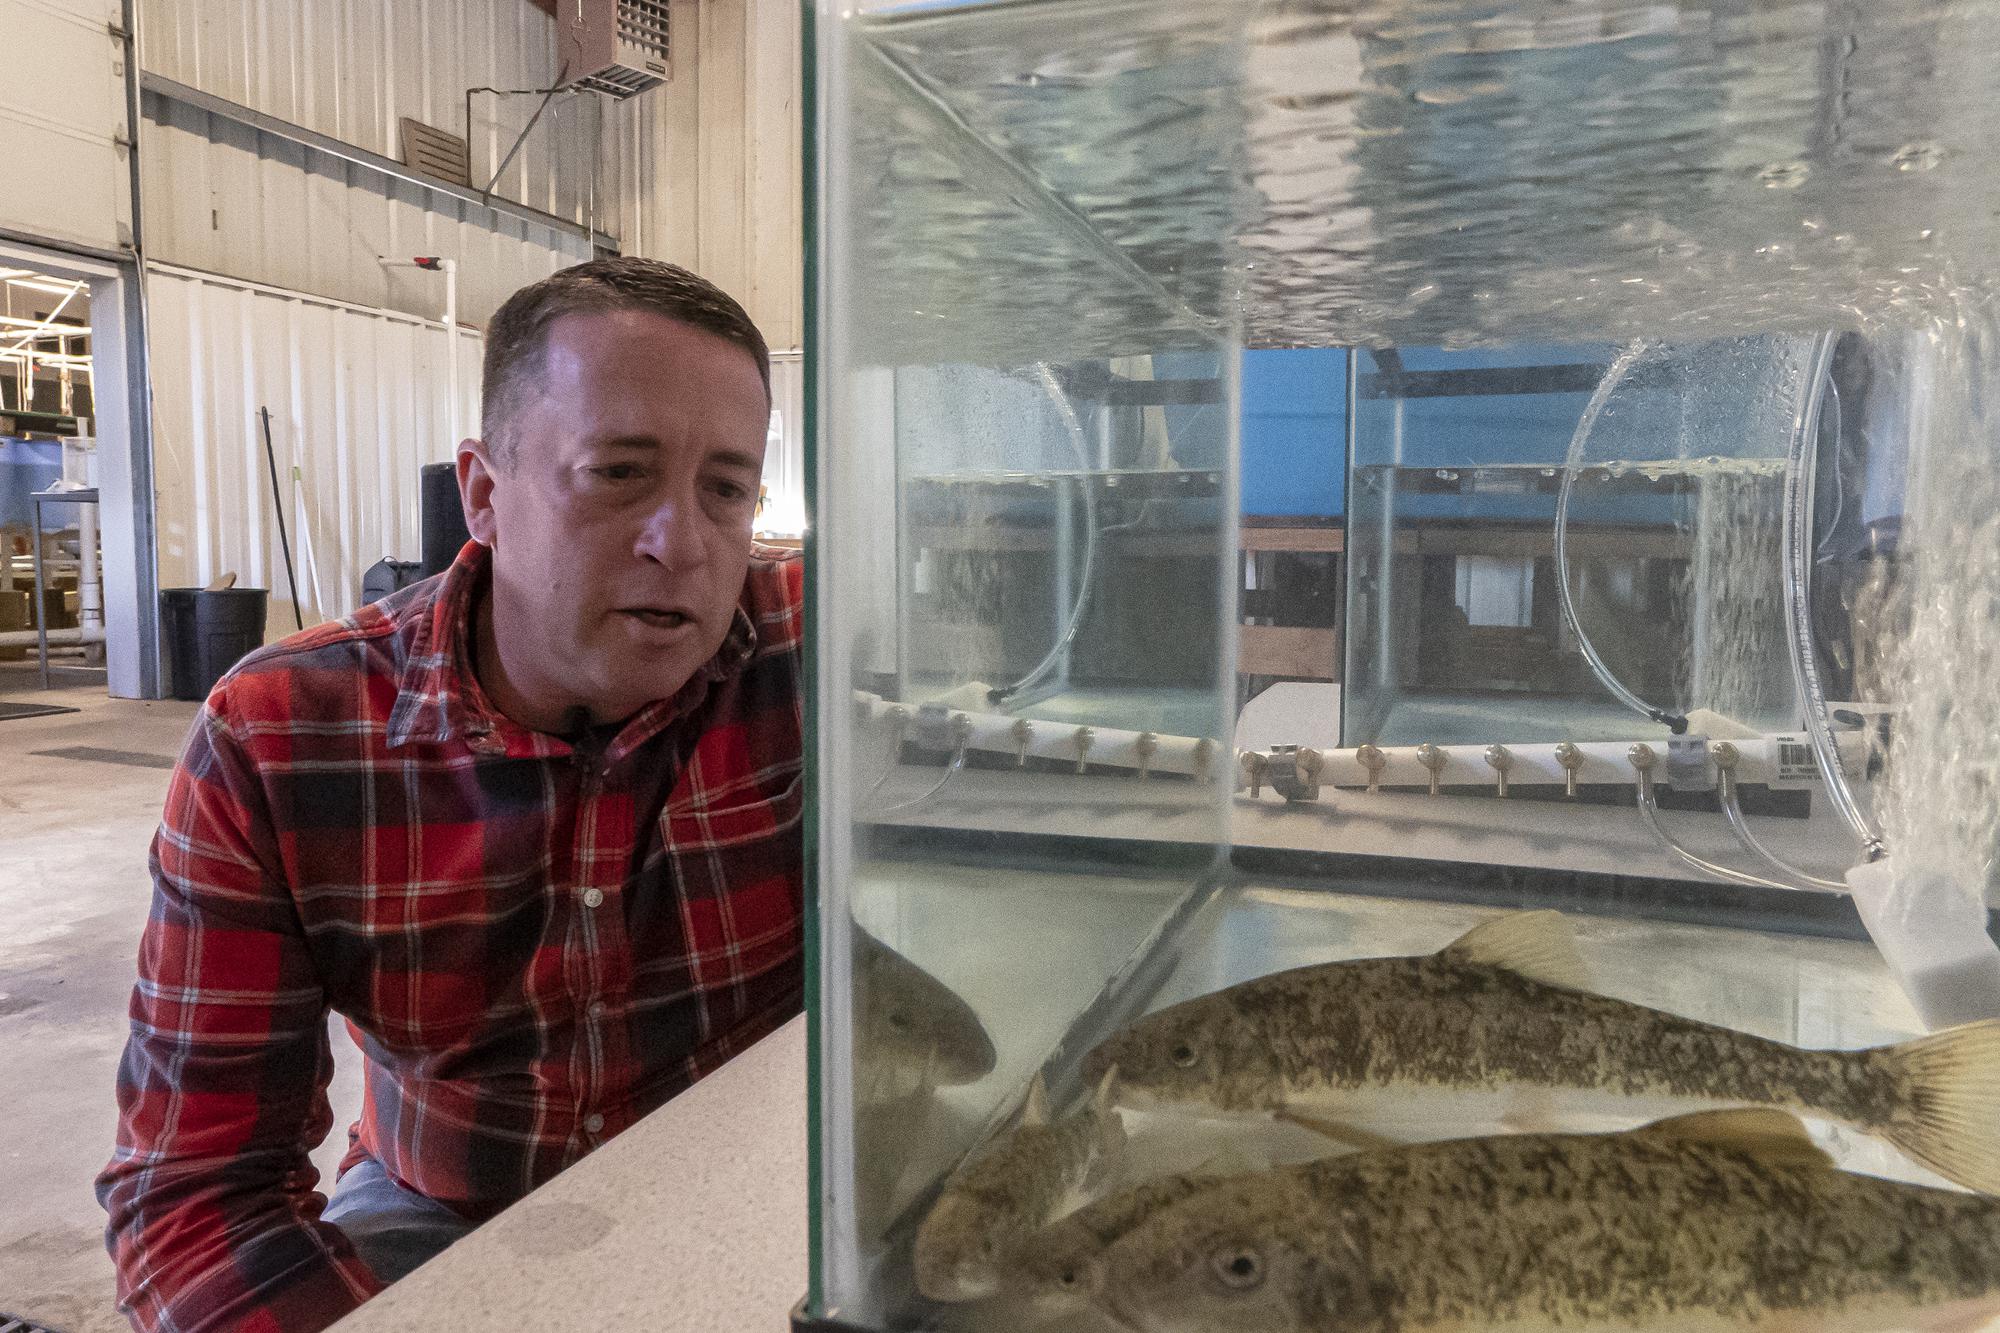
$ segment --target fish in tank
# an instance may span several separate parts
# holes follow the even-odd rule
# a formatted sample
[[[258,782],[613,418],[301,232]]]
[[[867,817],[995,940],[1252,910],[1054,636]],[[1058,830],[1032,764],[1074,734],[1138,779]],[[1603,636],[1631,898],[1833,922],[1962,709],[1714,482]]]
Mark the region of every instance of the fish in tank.
[[[1984,1317],[1986,1217],[2000,964],[1989,917],[2000,874],[2000,480],[1993,280],[2000,7],[1545,3],[1077,0],[862,4],[814,7],[813,883],[815,898],[813,1263],[800,1327],[1080,1329],[1681,1326],[1861,1328]],[[1512,1211],[1476,1210],[1497,1264],[1439,1309],[1266,1305],[1308,1272],[1323,1292],[1423,1289],[1456,1251],[1403,1230],[1416,1209],[1520,1179],[1531,1159],[1548,1165]],[[1572,1254],[1510,1248],[1558,1224],[1582,1255],[1629,1243],[1656,1275],[1619,1314],[1558,1299]],[[1703,1231],[1745,1239],[1837,1236],[1844,1263],[1772,1245],[1804,1294],[1784,1305],[1697,1244]],[[872,940],[939,988],[889,1036]],[[1609,1172],[1639,1172],[1648,1188],[1616,1208],[1592,1192]],[[1876,1259],[1920,1235],[1942,1255],[1891,1273]],[[1210,1223],[1256,1227],[1249,1269]],[[1713,1196],[1705,1221],[1660,1201]]]

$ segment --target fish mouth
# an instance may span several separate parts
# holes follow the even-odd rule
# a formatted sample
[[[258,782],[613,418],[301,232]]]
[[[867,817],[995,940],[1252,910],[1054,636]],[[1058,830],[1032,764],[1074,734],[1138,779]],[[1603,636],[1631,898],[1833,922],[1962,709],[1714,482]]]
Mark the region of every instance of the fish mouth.
[[[960,1265],[950,1274],[953,1299],[964,1301],[981,1300],[998,1293],[1001,1285],[997,1274],[983,1265]]]
[[[940,1086],[956,1086],[976,1081],[992,1071],[997,1063],[997,1052],[991,1040],[974,1019],[974,1033],[954,1034],[938,1044]]]

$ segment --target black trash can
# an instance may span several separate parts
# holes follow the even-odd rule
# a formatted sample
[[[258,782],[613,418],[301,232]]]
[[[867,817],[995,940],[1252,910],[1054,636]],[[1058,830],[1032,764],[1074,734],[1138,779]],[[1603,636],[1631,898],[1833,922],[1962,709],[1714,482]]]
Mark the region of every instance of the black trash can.
[[[457,484],[455,466],[449,462],[422,465],[420,472],[422,566],[421,577],[428,577],[447,569],[470,538]]]
[[[194,622],[195,596],[201,590],[191,587],[160,589],[160,629],[171,698],[199,702],[206,694],[194,692],[199,668]]]
[[[240,659],[263,644],[268,612],[268,589],[235,588],[212,591],[192,588],[171,588],[161,590],[162,631],[173,698],[197,702],[205,700],[217,681]]]

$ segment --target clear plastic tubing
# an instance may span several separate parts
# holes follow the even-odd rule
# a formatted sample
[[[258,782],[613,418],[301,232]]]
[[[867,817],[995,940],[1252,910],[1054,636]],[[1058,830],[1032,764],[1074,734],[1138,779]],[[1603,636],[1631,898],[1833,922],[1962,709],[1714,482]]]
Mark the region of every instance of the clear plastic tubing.
[[[1845,881],[1830,880],[1812,875],[1784,861],[1769,850],[1752,831],[1742,810],[1736,792],[1736,780],[1733,773],[1725,769],[1718,774],[1718,798],[1723,811],[1740,844],[1771,868],[1795,882],[1790,886],[1804,890],[1847,893]]]
[[[1810,590],[1814,491],[1816,482],[1819,425],[1836,338],[1829,332],[1816,338],[1802,387],[1786,474],[1783,537],[1786,565],[1782,588],[1794,677],[1813,751],[1830,800],[1862,841],[1864,862],[1876,861],[1888,852],[1881,834],[1862,812],[1846,779],[1832,733],[1829,707],[1819,674],[1812,632]]]
[[[1081,575],[1067,622],[1047,655],[1023,677],[1012,684],[989,691],[989,702],[998,703],[1040,682],[1058,663],[1073,641],[1081,625],[1092,588],[1098,529],[1091,464],[1081,424],[1069,400],[1046,363],[1039,363],[1036,368],[1038,378],[1061,417],[1072,445],[1079,469],[1078,481],[1084,513],[1084,547]]]
[[[964,766],[967,756],[967,746],[961,745],[956,748],[941,777],[934,785],[920,795],[869,813],[865,818],[875,820],[914,809],[927,803],[940,794],[950,781]]]
[[[1615,698],[1640,714],[1668,727],[1674,735],[1684,734],[1689,726],[1686,717],[1648,704],[1629,689],[1615,676],[1600,656],[1582,624],[1572,595],[1568,554],[1568,517],[1573,489],[1585,445],[1612,393],[1651,345],[1637,341],[1623,350],[1610,366],[1588,404],[1570,441],[1559,492],[1554,525],[1554,549],[1560,605],[1566,622],[1592,672]]]
[[[1646,823],[1659,842],[1678,860],[1689,867],[1723,881],[1747,886],[1796,892],[1798,885],[1776,881],[1709,862],[1686,849],[1669,834],[1659,818],[1654,780],[1649,765],[1634,764],[1637,777],[1637,804]]]

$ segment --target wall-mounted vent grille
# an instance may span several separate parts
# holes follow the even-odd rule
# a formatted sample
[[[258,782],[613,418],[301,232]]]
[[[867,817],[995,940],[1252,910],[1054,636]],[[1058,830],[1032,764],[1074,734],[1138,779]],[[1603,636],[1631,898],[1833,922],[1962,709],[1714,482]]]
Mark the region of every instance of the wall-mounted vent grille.
[[[572,86],[620,99],[644,92],[670,78],[670,26],[667,0],[579,0],[573,7],[567,3],[558,8],[559,33],[568,56],[568,68],[582,72],[571,79]]]
[[[621,0],[618,9],[618,28],[621,41],[629,44],[664,61],[670,56],[668,4],[664,0]]]
[[[459,185],[471,185],[468,140],[416,120],[406,117],[401,119],[401,137],[404,163],[428,175]]]

